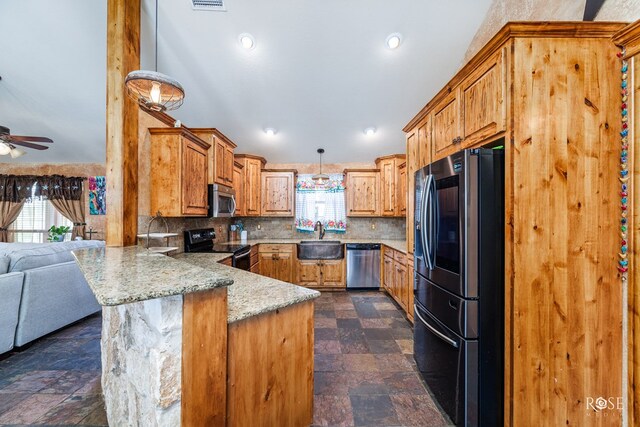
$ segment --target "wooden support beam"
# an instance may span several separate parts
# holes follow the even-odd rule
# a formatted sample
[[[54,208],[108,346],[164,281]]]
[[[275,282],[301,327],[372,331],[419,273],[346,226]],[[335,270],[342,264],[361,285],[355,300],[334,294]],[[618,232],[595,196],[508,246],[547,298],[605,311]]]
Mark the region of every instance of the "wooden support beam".
[[[127,95],[124,83],[126,75],[131,71],[140,68],[140,0],[108,0],[107,25],[107,104],[106,127],[106,173],[108,205],[107,210],[106,240],[108,246],[130,246],[136,244],[138,213],[138,104]]]

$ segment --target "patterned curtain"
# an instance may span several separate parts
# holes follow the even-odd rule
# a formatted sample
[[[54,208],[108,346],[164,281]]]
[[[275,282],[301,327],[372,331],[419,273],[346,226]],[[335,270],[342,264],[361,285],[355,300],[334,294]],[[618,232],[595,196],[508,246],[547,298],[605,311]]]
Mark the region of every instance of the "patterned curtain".
[[[20,203],[25,201],[31,199],[33,185],[37,178],[33,176],[7,175],[0,175],[0,201],[3,201],[15,203]]]
[[[302,174],[298,176],[296,184],[296,213],[295,226],[298,231],[305,232],[313,232],[314,226],[317,221],[321,221],[324,227],[327,232],[342,233],[346,232],[346,217],[345,194],[344,176],[341,174],[331,174],[329,182],[323,188],[316,187],[311,175]]]
[[[42,176],[36,178],[38,185],[36,189],[36,196],[49,200],[56,200],[60,199],[69,200],[82,200],[83,188],[82,183],[85,178],[81,177],[67,177],[59,175],[53,175],[51,176]]]

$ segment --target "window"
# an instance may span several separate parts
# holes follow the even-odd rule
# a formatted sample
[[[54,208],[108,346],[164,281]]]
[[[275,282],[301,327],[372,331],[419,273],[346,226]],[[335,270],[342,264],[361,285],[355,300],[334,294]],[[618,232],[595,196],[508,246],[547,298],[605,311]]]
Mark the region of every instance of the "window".
[[[52,225],[73,227],[73,223],[57,211],[48,200],[41,200],[35,197],[25,203],[22,210],[16,221],[9,226],[9,239],[14,242],[31,243],[43,243],[47,242],[48,234],[48,230]],[[71,238],[71,231],[65,237],[66,241]],[[32,196],[35,195],[36,185],[34,185],[32,191]]]
[[[345,190],[342,174],[332,174],[328,184],[321,188],[316,188],[315,183],[311,180],[312,175],[299,175],[296,184],[296,213],[295,226],[298,231],[305,232],[312,232],[317,221],[321,222],[327,232],[334,232],[338,233],[346,231],[346,223]]]

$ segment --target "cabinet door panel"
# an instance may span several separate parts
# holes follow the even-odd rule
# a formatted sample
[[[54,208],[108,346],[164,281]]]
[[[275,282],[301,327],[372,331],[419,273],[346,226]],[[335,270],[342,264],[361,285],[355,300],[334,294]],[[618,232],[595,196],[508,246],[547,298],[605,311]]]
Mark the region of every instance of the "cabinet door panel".
[[[284,216],[288,217],[294,215],[293,203],[294,205],[293,197],[294,185],[292,172],[262,172],[262,216]]]
[[[399,216],[406,216],[407,212],[407,202],[408,198],[407,183],[407,169],[406,164],[398,169],[398,176],[397,180],[398,184],[397,186],[398,188],[396,193],[397,197],[398,212]]]
[[[407,135],[407,191],[408,195],[407,200],[406,227],[407,250],[411,253],[413,253],[414,241],[414,216],[415,194],[414,186],[415,182],[414,174],[417,169],[418,171],[418,140],[417,131],[415,130]]]
[[[506,89],[505,62],[506,48],[503,48],[467,78],[462,84],[462,107],[463,111],[462,118],[463,143],[464,147],[472,145],[505,130],[505,107],[504,96]]]
[[[215,182],[222,185],[228,185],[228,183],[225,179],[224,170],[225,172],[225,149],[226,147],[223,141],[216,139],[215,146],[215,175],[214,173]]]
[[[247,160],[245,164],[245,214],[248,216],[260,216],[261,185],[261,165],[259,161],[251,160]]]
[[[207,151],[194,143],[187,140],[183,140],[182,167],[182,210],[184,215],[206,215],[208,206],[207,195]]]
[[[234,181],[234,151],[232,147],[226,145],[224,151],[224,178],[226,185],[231,186]]]
[[[319,278],[320,262],[315,260],[299,260],[297,267],[297,283],[304,286],[315,287],[319,286]]]
[[[385,255],[383,258],[384,267],[383,265],[383,284],[385,288],[389,293],[393,293],[393,256],[387,256],[385,250]]]
[[[346,189],[348,205],[348,216],[378,216],[380,212],[379,199],[379,172],[349,172],[347,180],[347,189]]]
[[[395,216],[396,212],[395,176],[395,161],[392,159],[381,161],[379,165],[380,169],[381,185],[382,216]]]
[[[320,278],[323,286],[338,287],[345,286],[344,277],[344,264],[343,260],[326,260],[321,262],[321,266],[320,270],[321,276]]]
[[[431,163],[432,152],[431,154],[432,146],[432,125],[431,116],[429,115],[425,121],[419,125],[417,132],[417,144],[415,148],[416,170],[417,170]]]
[[[458,90],[455,90],[446,97],[434,108],[433,119],[433,150],[434,156],[432,160],[433,161],[446,156],[460,149],[461,135],[460,128],[460,106]]]
[[[396,290],[396,299],[403,309],[407,312],[408,297],[406,275],[406,267],[395,260],[394,265],[394,283]]]

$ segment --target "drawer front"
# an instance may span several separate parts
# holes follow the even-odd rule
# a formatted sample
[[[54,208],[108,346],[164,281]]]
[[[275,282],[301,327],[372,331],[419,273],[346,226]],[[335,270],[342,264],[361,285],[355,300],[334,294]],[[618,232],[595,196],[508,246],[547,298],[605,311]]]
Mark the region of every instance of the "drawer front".
[[[290,244],[261,244],[260,243],[259,252],[263,253],[266,252],[293,252],[294,250],[294,246],[296,245]]]
[[[394,257],[395,261],[399,263],[404,266],[405,264],[406,266],[406,254],[403,253],[399,251],[395,251],[394,253]]]

